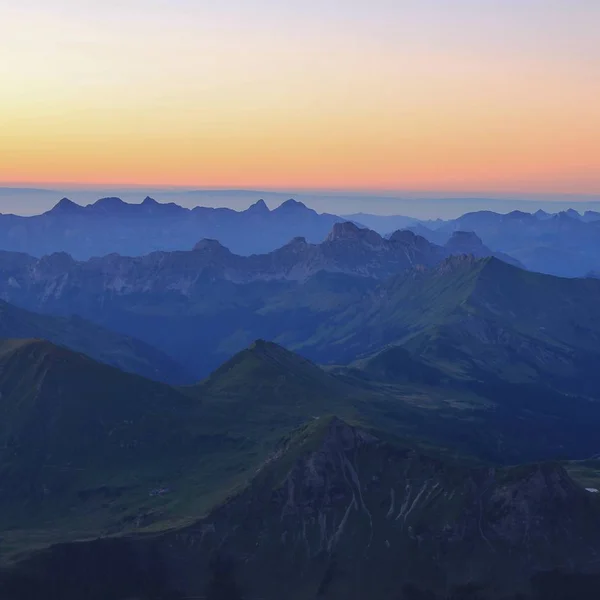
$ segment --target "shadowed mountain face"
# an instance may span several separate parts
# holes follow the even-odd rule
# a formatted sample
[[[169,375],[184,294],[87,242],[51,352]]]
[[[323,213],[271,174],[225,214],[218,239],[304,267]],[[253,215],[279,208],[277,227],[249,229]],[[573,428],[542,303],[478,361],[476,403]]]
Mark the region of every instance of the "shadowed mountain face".
[[[140,204],[129,204],[117,198],[103,198],[87,206],[80,206],[65,198],[45,214],[29,217],[0,214],[0,250],[23,252],[38,257],[56,252],[66,252],[79,260],[114,253],[130,256],[140,256],[156,251],[187,250],[202,238],[217,240],[235,254],[246,255],[271,252],[295,238],[304,238],[310,245],[323,241],[334,224],[349,220],[369,226],[383,235],[399,228],[408,228],[437,245],[444,246],[455,232],[474,232],[487,248],[480,254],[481,244],[473,238],[464,250],[477,256],[489,255],[493,251],[497,257],[532,270],[563,276],[581,276],[600,267],[600,213],[591,210],[581,214],[572,209],[555,214],[539,210],[532,214],[520,211],[501,214],[490,211],[471,212],[452,220],[421,221],[407,217],[384,217],[360,213],[343,218],[328,214],[319,214],[298,201],[288,200],[272,211],[261,199],[244,211],[200,207],[187,209],[172,203],[162,204],[148,197]],[[452,241],[455,250],[466,242],[462,235],[462,242]]]
[[[263,468],[247,488],[182,535],[172,538],[176,557],[163,557],[176,581],[179,559],[195,560],[210,572],[206,557],[218,554],[230,560],[231,575],[244,597],[283,598],[408,598],[411,587],[443,597],[469,587],[480,588],[481,597],[504,597],[519,591],[532,592],[532,573],[549,571],[562,566],[566,556],[573,565],[588,565],[600,551],[600,503],[572,481],[559,465],[535,465],[519,469],[471,469],[455,466],[385,442],[371,434],[334,419],[313,424],[295,435]],[[547,530],[548,524],[558,519],[569,521],[569,532]]]
[[[120,371],[44,341],[8,340],[0,344],[0,446],[0,465],[3,527],[25,523],[43,522],[48,515],[60,514],[66,499],[76,501],[78,491],[86,491],[86,481],[98,483],[105,476],[105,484],[124,469],[138,468],[141,479],[148,461],[156,461],[156,473],[160,472],[160,460],[169,445],[173,453],[182,452],[186,444],[183,420],[190,410],[191,401],[171,387]],[[73,490],[76,481],[80,487]]]
[[[0,344],[0,596],[4,600],[47,600],[215,597],[280,599],[286,589],[290,598],[380,598],[384,600],[457,597],[491,599],[521,598],[541,600],[550,588],[558,599],[594,597],[600,563],[600,506],[597,496],[583,489],[598,479],[596,462],[539,464],[517,467],[482,466],[481,459],[503,464],[552,458],[584,458],[597,452],[598,400],[551,390],[539,381],[508,383],[481,369],[473,379],[468,370],[452,374],[452,364],[396,346],[351,366],[328,372],[275,344],[258,340],[195,386],[179,389],[127,374],[47,342],[15,340]],[[434,270],[438,276],[452,272],[474,295],[490,263],[455,259]]]
[[[34,313],[17,307],[0,300],[0,339],[14,338],[47,340],[75,351],[83,353],[97,360],[116,367],[122,370],[160,381],[176,384],[190,383],[191,376],[174,360],[164,353],[139,340],[112,331],[76,316],[62,317]]]
[[[274,250],[296,236],[302,236],[311,242],[319,242],[323,240],[334,223],[344,220],[333,215],[319,214],[299,202],[290,199],[271,212],[262,200],[240,212],[224,208],[217,209],[202,207],[187,209],[172,203],[162,204],[148,197],[140,204],[129,204],[118,198],[104,198],[84,207],[64,198],[51,210],[41,215],[26,217],[11,215],[0,215],[0,249],[23,252],[36,256],[59,252],[66,252],[81,260],[116,252],[123,255],[138,256],[159,250],[171,251],[191,248],[201,238],[215,238],[234,252],[244,255]]]
[[[181,598],[185,597],[291,599],[328,598],[333,600],[365,597],[389,600],[425,598],[540,599],[552,587],[556,600],[568,600],[576,588],[580,598],[592,598],[598,578],[597,557],[600,553],[600,502],[572,480],[560,465],[546,464],[501,469],[468,467],[448,462],[403,447],[332,417],[314,421],[281,441],[278,448],[244,486],[191,525],[162,533],[54,547],[0,573],[0,589],[5,600],[25,600],[43,592],[47,599],[73,600],[89,589],[86,598]],[[568,562],[568,575],[559,573]],[[559,520],[565,527],[553,526]]]

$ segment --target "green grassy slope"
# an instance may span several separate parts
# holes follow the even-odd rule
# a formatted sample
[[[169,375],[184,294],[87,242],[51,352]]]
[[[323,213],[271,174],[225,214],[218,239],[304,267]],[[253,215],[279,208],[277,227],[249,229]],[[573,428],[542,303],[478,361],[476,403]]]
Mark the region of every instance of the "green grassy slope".
[[[247,469],[244,455],[247,439],[226,433],[219,434],[198,414],[198,402],[175,388],[123,372],[47,342],[18,340],[3,342],[0,349],[0,527],[5,532],[1,553],[8,554],[54,541],[117,533],[159,523],[166,527],[172,519],[182,519],[201,513],[210,494],[217,493],[233,479],[239,469]],[[153,493],[165,489],[169,492]]]
[[[85,356],[43,341],[13,340],[0,344],[0,529],[4,538],[0,553],[8,556],[53,542],[99,535],[116,535],[135,530],[162,529],[194,520],[236,486],[244,483],[285,432],[314,416],[341,406],[351,388],[309,362],[274,345],[260,342],[236,357],[200,385],[179,389],[131,375],[94,361]],[[351,417],[352,407],[349,403],[344,412]]]
[[[364,366],[366,359],[400,345],[416,359],[441,370],[449,376],[477,380],[496,378],[507,382],[540,384],[552,389],[596,398],[600,398],[600,379],[594,366],[600,359],[600,286],[589,280],[569,280],[527,272],[492,258],[479,260],[468,257],[453,257],[435,269],[407,274],[385,283],[360,309],[354,307],[338,320],[341,324],[334,339],[312,341],[320,343],[324,357],[330,348],[341,344],[349,353],[341,359],[348,359],[362,351],[364,358],[359,361]],[[388,374],[392,363],[388,360]]]
[[[252,477],[259,465],[292,429],[333,413],[352,423],[403,439],[405,444],[429,449],[446,458],[459,456],[507,464],[549,458],[583,458],[598,452],[596,425],[600,416],[600,405],[581,398],[564,396],[533,385],[495,383],[489,385],[453,377],[433,365],[421,363],[404,350],[372,368],[341,368],[328,372],[275,344],[261,340],[234,357],[197,386],[175,388],[130,375],[46,342],[17,340],[0,345],[0,527],[3,539],[0,554],[8,557],[61,540],[163,530],[193,522]]]

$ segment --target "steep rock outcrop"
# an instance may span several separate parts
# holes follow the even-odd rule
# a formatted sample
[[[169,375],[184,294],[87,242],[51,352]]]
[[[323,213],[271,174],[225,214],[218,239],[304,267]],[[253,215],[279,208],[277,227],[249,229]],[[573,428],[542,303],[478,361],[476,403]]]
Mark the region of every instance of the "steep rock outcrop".
[[[322,418],[309,424],[285,440],[248,485],[194,525],[159,536],[122,540],[117,553],[131,556],[136,570],[148,573],[150,556],[159,569],[161,586],[175,598],[202,595],[215,586],[215,580],[235,598],[327,598],[331,600],[368,597],[380,600],[412,600],[419,598],[475,597],[484,599],[539,598],[539,588],[567,565],[574,583],[589,582],[588,592],[594,594],[600,553],[600,506],[596,498],[571,480],[559,464],[541,464],[503,469],[465,467],[386,442],[372,433],[350,426],[336,418]],[[36,574],[42,582],[52,556],[52,549],[38,561]],[[72,578],[54,575],[55,584],[68,599]],[[121,597],[117,578],[111,597]],[[469,590],[478,596],[460,596]],[[567,594],[554,596],[561,600],[570,598]],[[98,555],[103,542],[95,542]]]

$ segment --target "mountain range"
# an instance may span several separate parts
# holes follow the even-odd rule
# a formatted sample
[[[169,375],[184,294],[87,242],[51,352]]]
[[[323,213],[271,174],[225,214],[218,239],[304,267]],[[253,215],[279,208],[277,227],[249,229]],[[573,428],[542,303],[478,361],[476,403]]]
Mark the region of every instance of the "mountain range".
[[[215,239],[194,240],[186,250],[159,251],[134,257],[113,253],[86,260],[63,251],[37,257],[21,252],[0,251],[0,599],[5,600],[182,600],[193,597],[214,600],[349,600],[592,600],[600,583],[600,374],[600,278],[562,278],[529,270],[473,232],[480,216],[467,217],[460,228],[444,223],[419,223],[384,236],[351,221],[333,221],[318,241],[297,236],[265,254],[239,255]],[[166,222],[181,209],[149,203],[133,207],[114,199],[83,208],[63,201],[51,218],[121,224],[145,219]],[[593,216],[537,214],[532,217],[542,224],[568,219],[594,227]],[[531,216],[511,215],[515,222],[528,223]],[[415,230],[440,236],[436,244]],[[498,218],[488,215],[490,236]]]
[[[126,289],[132,285],[129,279],[132,275],[146,282],[151,280],[151,285],[159,287],[165,284],[163,277],[168,276],[180,286],[189,287],[195,278],[206,274],[235,283],[247,283],[252,281],[303,280],[321,271],[345,273],[381,279],[398,273],[409,267],[417,265],[430,266],[453,254],[470,254],[477,257],[493,256],[520,267],[518,262],[507,255],[493,252],[473,233],[457,231],[453,233],[445,246],[439,246],[407,230],[395,232],[385,239],[370,229],[361,228],[350,222],[335,223],[325,239],[317,244],[310,243],[303,237],[296,237],[280,248],[268,253],[243,256],[235,254],[215,239],[204,239],[195,244],[191,250],[172,252],[156,252],[140,257],[121,256],[116,253],[79,262],[65,252],[57,252],[38,259],[28,255],[0,252],[0,266],[9,277],[9,286],[18,287],[23,283],[22,272],[35,274],[36,279],[57,275],[72,277],[73,270],[76,274],[101,272],[108,278],[117,273]],[[116,290],[120,286],[108,280],[107,285]],[[176,278],[186,275],[182,283]]]
[[[271,251],[281,246],[294,237],[301,236],[312,242],[321,242],[335,223],[344,220],[333,215],[317,213],[292,198],[271,211],[261,199],[244,211],[237,211],[225,208],[197,207],[190,210],[173,203],[159,203],[148,196],[141,204],[127,203],[116,197],[106,197],[86,206],[81,206],[65,198],[44,214],[26,217],[8,214],[0,215],[0,249],[26,253],[38,257],[56,252],[66,252],[81,260],[113,253],[138,256],[159,250],[171,251],[191,248],[201,238],[217,239],[233,251],[244,255]]]
[[[573,209],[552,213],[541,210],[531,213],[516,210],[506,214],[487,211],[467,213],[456,219],[421,220],[400,215],[385,216],[356,213],[342,217],[325,213],[319,214],[300,202],[290,199],[271,211],[262,199],[242,211],[220,208],[197,207],[190,209],[172,203],[160,203],[149,197],[139,204],[127,203],[116,197],[106,197],[82,207],[65,198],[44,214],[26,217],[0,213],[0,250],[25,253],[37,257],[58,252],[66,252],[78,260],[115,253],[137,257],[157,251],[189,250],[201,239],[215,240],[235,254],[246,256],[269,253],[285,245],[291,240],[304,238],[308,244],[321,244],[335,223],[351,222],[362,228],[366,227],[388,238],[392,232],[408,229],[438,245],[445,246],[455,232],[475,233],[490,252],[508,257],[531,270],[563,276],[578,277],[599,269],[600,257],[599,235],[600,213],[589,209],[582,214]]]
[[[575,437],[558,427],[554,419],[579,418],[576,428],[580,433],[594,425],[595,406],[600,396],[600,381],[595,366],[599,361],[600,309],[596,300],[600,292],[599,279],[564,279],[525,271],[494,257],[451,256],[430,267],[418,266],[384,279],[334,272],[319,272],[303,280],[233,282],[217,277],[214,272],[184,288],[165,285],[150,287],[147,283],[161,281],[157,269],[149,271],[138,287],[119,293],[90,285],[99,277],[76,277],[59,269],[52,273],[59,278],[43,280],[37,266],[27,271],[29,278],[4,289],[16,291],[12,300],[45,311],[37,317],[37,331],[5,328],[5,335],[44,337],[112,364],[123,336],[139,339],[164,353],[170,357],[164,364],[176,362],[188,381],[204,377],[257,338],[268,338],[324,366],[350,384],[341,397],[351,396],[348,390],[367,388],[378,396],[399,389],[410,396],[434,398],[437,414],[456,393],[458,405],[503,406],[486,425],[486,439],[473,438],[473,432],[453,434],[442,443],[493,460],[596,454],[595,438]],[[516,423],[527,424],[532,413],[538,431],[547,430],[550,437],[506,439],[504,424],[510,420],[515,431],[514,415],[529,407]],[[102,339],[83,317],[116,332],[113,350],[107,333]],[[152,371],[151,378],[174,382],[174,367],[165,366],[161,377]],[[34,315],[12,307],[12,312],[27,323],[34,322]],[[141,374],[139,358],[135,369],[122,361],[121,367]],[[70,317],[71,331],[62,325]],[[63,316],[80,313],[78,318]],[[434,428],[432,417],[427,426]],[[51,326],[59,328],[60,337]]]
[[[402,232],[388,240],[353,225],[337,224],[328,240],[317,246],[296,240],[268,256],[236,257],[216,242],[202,242],[189,252],[159,253],[140,258],[125,258],[114,255],[79,263],[64,253],[38,259],[20,256],[0,265],[0,297],[29,310],[62,316],[77,315],[101,326],[160,348],[198,379],[257,338],[269,338],[324,364],[346,364],[396,343],[433,356],[444,356],[447,337],[455,346],[452,363],[473,370],[483,355],[495,360],[484,360],[487,368],[496,363],[497,375],[507,378],[548,377],[554,382],[562,373],[573,384],[594,357],[598,341],[598,310],[596,303],[600,283],[597,279],[567,280],[528,272],[494,258],[445,257],[451,250],[435,246],[410,233]]]
[[[191,251],[161,252],[141,257],[123,257],[115,254],[79,262],[66,253],[57,253],[37,259],[24,254],[0,253],[0,298],[29,310],[65,316],[77,315],[107,328],[144,341],[166,352],[196,377],[205,376],[221,362],[257,338],[277,339],[294,347],[301,343],[307,344],[318,328],[329,327],[328,318],[333,317],[344,308],[366,302],[381,281],[409,270],[435,266],[455,252],[483,257],[495,254],[474,235],[457,232],[444,247],[435,245],[409,231],[398,231],[387,239],[374,232],[348,222],[335,224],[324,242],[312,245],[302,238],[296,238],[281,248],[265,255],[240,256],[232,253],[215,240],[202,240]],[[513,262],[511,258],[500,254],[500,258]]]
[[[498,252],[504,252],[518,260],[528,269],[561,276],[580,277],[591,271],[598,269],[600,261],[600,213],[595,211],[587,211],[582,215],[571,208],[570,210],[552,214],[540,210],[533,214],[520,211],[514,211],[507,214],[500,214],[489,211],[468,213],[454,220],[414,224],[409,227],[415,232],[438,244],[444,244],[455,230],[476,232],[486,245]]]
[[[596,374],[600,320],[597,299],[600,280],[563,279],[526,271],[497,259],[458,255],[382,278],[323,270],[302,279],[228,281],[213,270],[194,294],[142,288],[121,295],[124,325],[142,314],[143,329],[162,340],[161,349],[185,345],[178,336],[187,330],[197,355],[223,343],[218,332],[249,335],[270,326],[282,343],[331,366],[324,368],[271,342],[257,341],[222,364],[198,385],[174,387],[131,374],[43,340],[6,340],[0,346],[0,595],[4,600],[104,598],[282,598],[324,598],[373,597],[392,600],[466,598],[543,600],[551,590],[557,600],[594,598],[599,580],[600,476],[596,425],[600,419],[600,380]],[[59,331],[65,346],[84,338],[89,345],[99,339],[95,327],[80,319],[35,314],[5,305],[4,335],[49,337]],[[88,279],[72,277],[64,267],[77,262],[57,256],[45,266],[63,282],[44,289],[62,290],[54,299],[75,299],[97,316],[115,292],[95,306],[85,292]],[[11,290],[36,290],[15,277],[24,264],[32,282],[40,280],[40,260],[4,255],[3,265],[13,264]],[[374,238],[370,233],[338,225],[341,232]],[[158,272],[148,271],[147,281],[160,280]],[[165,340],[178,322],[179,333]]]
[[[597,403],[558,418],[551,403],[542,407],[525,394],[517,410],[503,410],[504,398],[491,401],[448,383],[438,388],[445,398],[436,398],[435,387],[422,381],[409,387],[362,379],[355,372],[332,374],[274,344],[260,341],[236,356],[195,387],[175,388],[121,372],[46,342],[11,341],[0,346],[0,446],[2,559],[0,593],[3,600],[138,598],[282,598],[323,598],[375,597],[385,600],[429,598],[545,598],[550,588],[558,599],[595,597],[598,579],[600,508],[598,497],[584,488],[599,480],[598,461],[536,463],[512,468],[486,464],[474,438],[502,452],[502,440],[525,450],[521,458],[537,453],[527,438],[553,436],[562,428],[570,456],[585,455],[596,443]],[[473,459],[446,449],[453,438],[472,451]],[[546,445],[546,458],[557,450]]]
[[[479,221],[485,222],[489,225],[509,222],[514,218],[531,216],[540,221],[572,219],[584,223],[590,223],[600,220],[600,212],[595,210],[587,210],[580,212],[572,208],[555,212],[550,212],[540,209],[529,212],[521,210],[514,210],[507,212],[502,212],[490,210],[479,210],[466,212],[462,216],[451,219],[438,218],[434,219],[423,219],[401,215],[377,215],[365,213],[355,213],[340,216],[350,221],[359,222],[383,235],[398,229],[410,229],[422,226],[434,231],[438,229],[451,230],[460,221],[466,223],[472,220],[471,224],[480,224]]]

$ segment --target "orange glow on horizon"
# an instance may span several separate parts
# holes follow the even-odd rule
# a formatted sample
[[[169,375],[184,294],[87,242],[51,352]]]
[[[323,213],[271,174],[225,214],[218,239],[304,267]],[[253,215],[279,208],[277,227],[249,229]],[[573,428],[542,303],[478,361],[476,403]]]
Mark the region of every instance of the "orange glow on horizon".
[[[347,32],[325,22],[296,19],[283,36],[277,29],[245,29],[224,14],[192,7],[190,21],[180,20],[174,29],[164,29],[158,9],[147,8],[142,34],[132,26],[139,13],[126,13],[105,32],[82,8],[58,17],[53,13],[12,8],[0,29],[0,52],[9,52],[13,60],[0,65],[0,185],[13,182],[200,187],[391,190],[395,189],[600,194],[600,42],[585,36],[588,18],[568,24],[572,31],[565,33],[564,16],[541,12],[535,18],[547,20],[548,35],[541,40],[519,22],[511,22],[513,40],[493,24],[499,19],[525,18],[518,7],[501,14],[483,14],[466,29],[465,20],[474,18],[468,1],[457,0],[457,22],[439,22],[420,6],[431,4],[426,0],[408,13],[392,15],[409,20],[401,37],[384,21],[347,23]],[[392,5],[384,0],[374,0],[373,10],[388,18]],[[211,18],[221,26],[196,33],[202,18]],[[137,7],[137,0],[127,0],[124,6]]]

